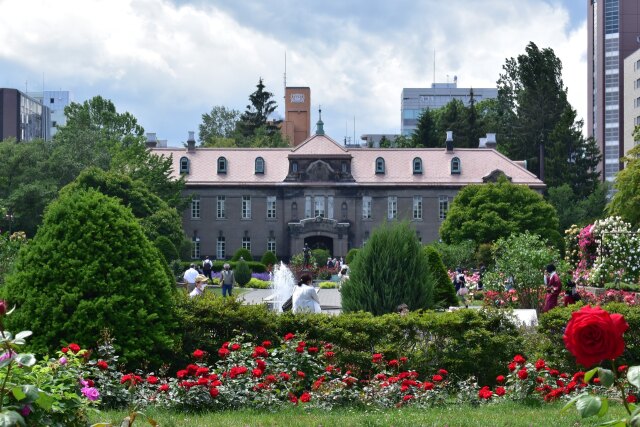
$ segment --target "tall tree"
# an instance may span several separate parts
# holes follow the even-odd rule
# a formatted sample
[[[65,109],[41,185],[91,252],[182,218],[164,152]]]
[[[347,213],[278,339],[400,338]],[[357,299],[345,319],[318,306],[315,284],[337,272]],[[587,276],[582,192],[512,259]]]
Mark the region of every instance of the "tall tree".
[[[202,122],[199,126],[199,140],[202,145],[208,144],[214,138],[232,138],[236,129],[237,123],[240,117],[240,112],[234,109],[230,109],[224,106],[214,106],[210,112],[202,115]]]
[[[277,103],[273,99],[273,93],[266,91],[262,78],[260,78],[257,87],[256,91],[249,96],[250,103],[246,108],[245,112],[240,117],[239,127],[245,137],[253,135],[258,128],[265,126],[270,134],[274,133],[279,130],[275,123],[268,123],[269,116],[274,112],[277,107]]]
[[[421,147],[432,148],[442,146],[442,141],[438,141],[436,135],[436,123],[434,117],[434,115],[430,109],[424,109],[417,119],[417,127],[411,136],[412,140],[412,145],[415,147]]]
[[[633,149],[628,152],[627,156],[623,158],[625,165],[624,169],[618,172],[614,186],[617,191],[614,195],[610,203],[607,207],[607,211],[611,214],[620,216],[634,227],[640,226],[640,145],[636,145]],[[636,140],[640,140],[640,127],[636,126],[634,136]]]
[[[453,131],[454,144],[455,146],[464,147],[468,146],[467,142],[468,138],[465,125],[466,108],[461,100],[454,99],[438,111],[437,118],[437,123],[436,138],[440,135],[441,140],[436,142],[439,145],[433,145],[441,147],[444,146],[444,136],[446,131]]]

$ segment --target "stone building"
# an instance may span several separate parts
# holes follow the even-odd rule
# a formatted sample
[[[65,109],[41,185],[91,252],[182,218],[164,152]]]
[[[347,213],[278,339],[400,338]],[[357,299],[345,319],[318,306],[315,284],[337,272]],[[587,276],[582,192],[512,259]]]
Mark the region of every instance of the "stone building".
[[[323,124],[320,119],[316,133],[296,147],[267,149],[255,148],[197,148],[192,133],[186,148],[151,148],[154,153],[165,156],[172,156],[174,173],[186,177],[186,192],[192,199],[190,207],[183,213],[184,230],[194,243],[193,257],[214,256],[218,259],[230,258],[237,249],[245,247],[258,259],[268,249],[284,260],[301,252],[304,245],[326,248],[336,257],[345,256],[350,248],[363,246],[376,227],[386,221],[407,220],[424,243],[438,240],[440,223],[445,219],[449,205],[459,190],[466,185],[494,181],[503,174],[514,183],[542,190],[545,184],[518,162],[512,161],[492,148],[456,149],[450,134],[444,148],[391,149],[347,148],[324,134]]]

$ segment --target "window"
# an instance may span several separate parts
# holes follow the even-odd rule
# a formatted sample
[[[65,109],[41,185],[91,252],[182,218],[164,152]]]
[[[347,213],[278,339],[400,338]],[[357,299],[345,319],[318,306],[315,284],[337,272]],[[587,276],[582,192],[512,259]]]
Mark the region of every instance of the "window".
[[[226,174],[227,172],[227,159],[224,157],[219,157],[217,161],[217,173],[222,174]]]
[[[251,197],[249,196],[242,196],[242,219],[251,219]]]
[[[439,219],[442,221],[446,219],[447,211],[448,213],[449,201],[448,196],[439,196]]]
[[[276,196],[268,196],[267,199],[267,219],[275,219],[276,217]]]
[[[314,217],[325,217],[325,200],[324,196],[315,196],[314,199]]]
[[[250,253],[251,251],[251,238],[247,236],[244,236],[242,239],[242,248],[248,250]]]
[[[276,241],[275,237],[269,237],[267,241],[267,251],[269,251],[273,253],[275,256],[276,252]]]
[[[423,170],[422,169],[422,162],[420,158],[414,158],[413,161],[413,174],[422,174]]]
[[[459,158],[458,157],[454,157],[451,161],[451,174],[460,174],[461,172],[461,163]]]
[[[423,201],[421,196],[414,196],[413,199],[413,219],[416,220],[422,220],[423,218]]]
[[[310,218],[311,216],[311,196],[306,196],[305,199],[305,218]]]
[[[297,173],[298,171],[298,163],[294,161],[293,163],[292,161],[291,168],[293,173]]]
[[[264,174],[264,169],[265,165],[264,160],[262,157],[257,157],[255,160],[255,174]]]
[[[225,237],[221,236],[220,235],[217,239],[216,250],[216,255],[217,259],[222,260],[226,259],[226,242]]]
[[[343,202],[341,206],[341,218],[344,220],[346,220],[348,216],[347,202]]]
[[[397,219],[397,196],[389,196],[388,199],[388,219],[391,220],[393,219]]]
[[[362,207],[363,209],[362,214],[362,218],[365,219],[371,219],[372,217],[372,200],[371,196],[363,196]]]
[[[347,173],[348,171],[348,167],[347,162],[342,162],[341,165],[341,169],[342,173]]]
[[[292,202],[291,207],[291,213],[292,219],[298,219],[298,213],[297,204],[296,202]]]
[[[200,239],[197,237],[195,237],[192,242],[192,259],[199,259],[200,257]]]
[[[50,104],[51,104],[55,103],[55,99],[54,98],[50,98]]]
[[[192,199],[191,204],[191,219],[200,219],[200,198],[198,195],[194,195]]]
[[[379,157],[376,159],[375,168],[375,173],[378,174],[384,174],[385,172],[385,163],[383,158]]]
[[[226,196],[217,196],[217,219],[225,219],[226,217],[226,211],[225,206],[226,200]]]
[[[182,157],[180,160],[180,174],[189,174],[189,159],[185,157]]]

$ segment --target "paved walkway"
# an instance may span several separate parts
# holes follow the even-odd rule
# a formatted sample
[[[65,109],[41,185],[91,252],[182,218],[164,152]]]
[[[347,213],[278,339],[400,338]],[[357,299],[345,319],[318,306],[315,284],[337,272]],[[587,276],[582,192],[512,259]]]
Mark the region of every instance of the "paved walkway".
[[[336,289],[318,289],[318,296],[320,301],[322,312],[333,314],[341,313],[341,299],[340,292]],[[264,299],[270,296],[274,292],[270,289],[256,289],[246,292],[239,296],[239,299],[244,300],[246,304],[261,304],[265,303]]]

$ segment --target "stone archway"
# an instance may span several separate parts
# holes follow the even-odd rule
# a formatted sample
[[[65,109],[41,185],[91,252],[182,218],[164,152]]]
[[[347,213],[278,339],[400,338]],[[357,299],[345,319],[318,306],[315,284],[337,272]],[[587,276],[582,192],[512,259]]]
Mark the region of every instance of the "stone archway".
[[[304,243],[309,246],[312,250],[315,249],[327,249],[332,257],[334,252],[333,247],[333,238],[323,235],[315,235],[304,238]]]

